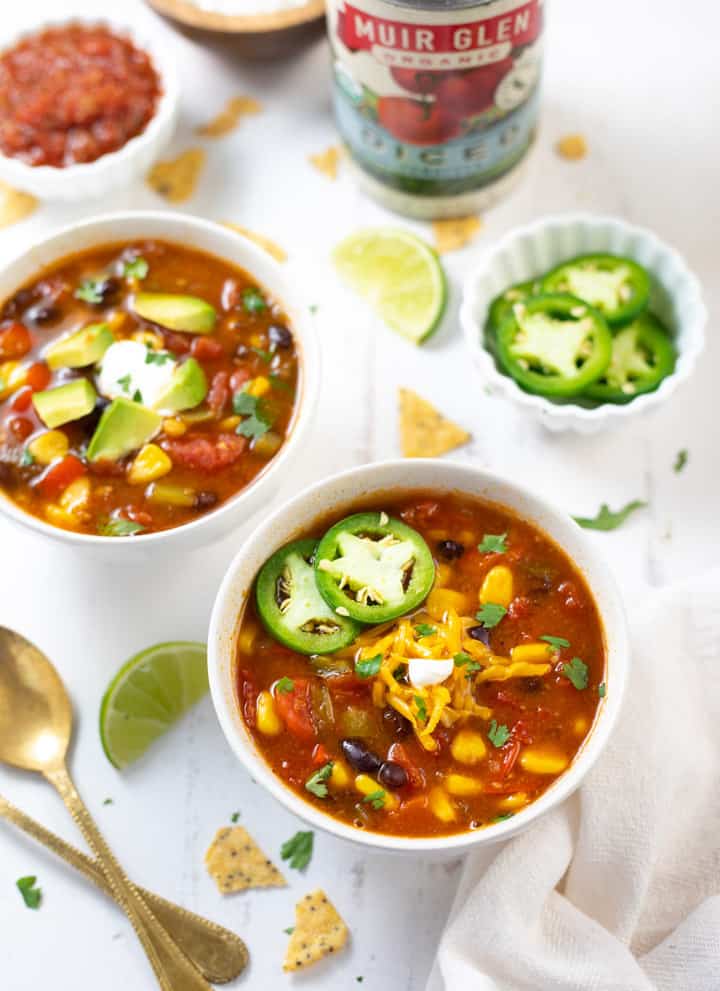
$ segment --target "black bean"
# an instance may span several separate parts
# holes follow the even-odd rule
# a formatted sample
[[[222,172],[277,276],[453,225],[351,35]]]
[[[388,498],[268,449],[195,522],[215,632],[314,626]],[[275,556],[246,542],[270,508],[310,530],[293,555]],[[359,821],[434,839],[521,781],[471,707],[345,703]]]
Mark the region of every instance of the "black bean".
[[[391,706],[386,706],[383,710],[382,715],[383,723],[387,730],[395,737],[405,737],[412,731],[411,723]]]
[[[394,761],[385,761],[381,766],[377,775],[379,783],[385,787],[391,789],[397,789],[405,786],[408,781],[407,773],[403,767]]]
[[[9,300],[5,304],[2,311],[2,318],[16,318],[28,307],[35,297],[35,291],[28,289],[21,289]]]
[[[490,644],[490,631],[480,624],[469,628],[467,632],[470,637],[483,643],[488,647]]]
[[[365,773],[375,773],[379,770],[383,763],[382,759],[369,749],[363,741],[357,738],[346,738],[341,741],[341,748],[344,755],[349,764],[358,771]]]
[[[270,342],[280,348],[287,349],[292,346],[292,336],[289,330],[284,326],[272,324],[269,328],[268,333]]]
[[[209,509],[215,506],[219,500],[219,496],[214,491],[199,491],[195,497],[194,508],[204,510]]]
[[[249,353],[249,349],[247,345],[240,343],[236,349],[235,353],[235,357],[241,359],[246,358]]]
[[[437,549],[441,557],[449,561],[454,560],[460,557],[464,554],[465,548],[461,543],[451,540],[445,540],[438,542]]]
[[[93,433],[104,411],[111,402],[103,397],[98,396],[92,411],[76,421],[88,434]],[[76,378],[82,378],[82,374],[66,375],[61,376],[62,380],[70,381]],[[68,369],[62,371],[67,372],[72,371]]]
[[[27,309],[24,319],[36,325],[43,324],[56,319],[60,316],[60,309],[51,302],[46,301],[42,301]]]
[[[527,692],[532,694],[538,692],[542,689],[543,685],[542,679],[538,677],[531,677],[524,680],[524,687]]]

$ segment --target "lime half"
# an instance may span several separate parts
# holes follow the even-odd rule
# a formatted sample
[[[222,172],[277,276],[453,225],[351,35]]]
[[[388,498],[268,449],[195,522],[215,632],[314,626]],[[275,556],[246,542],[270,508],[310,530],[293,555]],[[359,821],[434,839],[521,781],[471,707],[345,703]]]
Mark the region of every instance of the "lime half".
[[[200,699],[208,691],[206,644],[194,642],[167,642],[150,647],[136,655],[125,663],[108,687],[102,701],[100,713],[100,732],[102,745],[106,755],[115,767],[124,768],[142,756],[151,744],[176,722],[178,718]]]
[[[434,331],[442,318],[447,296],[447,285],[445,275],[437,255],[426,243],[411,233],[399,229],[375,228],[361,231],[345,239],[333,252],[333,259],[340,275],[351,287],[369,302],[389,327],[415,343],[420,343]]]

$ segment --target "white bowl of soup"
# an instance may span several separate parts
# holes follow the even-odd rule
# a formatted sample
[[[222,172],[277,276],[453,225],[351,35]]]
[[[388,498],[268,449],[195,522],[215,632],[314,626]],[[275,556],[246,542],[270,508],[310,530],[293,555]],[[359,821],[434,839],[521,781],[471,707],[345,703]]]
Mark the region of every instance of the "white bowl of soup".
[[[607,743],[621,706],[629,659],[623,603],[609,572],[575,521],[526,489],[471,466],[421,459],[365,465],[320,481],[285,504],[251,534],[233,561],[216,598],[208,640],[211,691],[218,717],[229,744],[247,771],[286,807],[318,828],[371,847],[399,851],[443,851],[496,842],[522,830],[576,789]]]

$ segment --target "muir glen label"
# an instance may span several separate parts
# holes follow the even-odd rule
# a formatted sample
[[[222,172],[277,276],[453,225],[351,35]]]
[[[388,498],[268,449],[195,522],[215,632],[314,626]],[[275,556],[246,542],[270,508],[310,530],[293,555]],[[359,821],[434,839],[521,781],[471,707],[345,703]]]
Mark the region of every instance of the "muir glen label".
[[[328,24],[334,60],[334,104],[339,129],[367,189],[391,207],[418,216],[442,216],[483,207],[499,197],[515,175],[533,140],[538,116],[543,0],[490,0],[470,5],[464,0],[438,6],[400,0],[328,0]]]

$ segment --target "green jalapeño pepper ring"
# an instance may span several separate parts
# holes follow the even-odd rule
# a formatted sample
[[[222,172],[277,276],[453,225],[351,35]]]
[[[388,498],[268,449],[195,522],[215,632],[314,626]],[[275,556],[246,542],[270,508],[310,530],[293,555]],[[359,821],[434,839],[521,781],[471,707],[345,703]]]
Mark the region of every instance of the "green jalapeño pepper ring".
[[[529,298],[538,294],[540,290],[540,282],[535,280],[515,284],[509,287],[493,299],[489,307],[486,327],[488,335],[494,337],[504,321],[511,313],[513,306],[519,302],[524,302]]]
[[[585,395],[599,401],[622,403],[630,401],[637,395],[652,391],[674,370],[677,355],[676,350],[665,328],[657,318],[649,313],[643,313],[629,325],[618,332],[613,340],[611,360],[607,370],[601,378],[586,388]]]
[[[610,362],[612,347],[612,336],[602,314],[577,297],[565,294],[534,297],[514,305],[513,310],[501,326],[498,336],[498,357],[504,369],[525,390],[548,397],[570,397],[578,395],[604,374]]]
[[[384,622],[402,615],[420,604],[430,591],[435,577],[435,568],[430,550],[420,534],[400,521],[381,512],[355,514],[340,521],[331,528],[320,541],[316,554],[315,563],[317,585],[323,597],[339,614],[367,624]]]
[[[580,298],[601,312],[611,327],[619,327],[629,322],[647,306],[650,292],[650,278],[648,272],[636,262],[628,258],[606,254],[589,254],[566,261],[545,275],[542,281],[542,293],[568,293]]]

